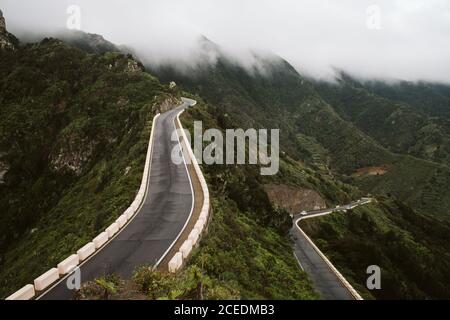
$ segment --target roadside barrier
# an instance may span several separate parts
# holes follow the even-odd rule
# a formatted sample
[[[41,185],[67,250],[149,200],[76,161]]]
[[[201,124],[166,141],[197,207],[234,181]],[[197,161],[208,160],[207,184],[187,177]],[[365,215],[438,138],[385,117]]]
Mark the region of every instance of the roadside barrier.
[[[189,256],[193,249],[198,245],[200,237],[205,229],[206,223],[208,222],[210,210],[210,200],[208,187],[200,167],[189,143],[180,120],[180,115],[185,111],[183,110],[177,115],[176,120],[181,132],[181,139],[185,142],[186,150],[190,162],[193,166],[196,174],[200,183],[201,189],[200,191],[203,193],[203,202],[200,214],[193,228],[189,234],[188,238],[181,246],[178,252],[169,262],[169,272],[175,273],[182,267],[183,263]],[[196,105],[194,104],[190,106]]]
[[[9,296],[6,300],[29,300],[33,298],[35,294],[35,290],[33,285],[29,284],[28,284],[13,294]]]
[[[80,261],[84,261],[85,260],[96,251],[96,246],[94,242],[90,242],[76,252],[78,256]]]
[[[73,254],[58,264],[57,267],[60,275],[64,275],[70,273],[79,263],[79,258],[77,254]]]
[[[59,272],[57,268],[52,268],[34,280],[34,286],[36,291],[42,291],[51,285],[51,284],[59,279]]]

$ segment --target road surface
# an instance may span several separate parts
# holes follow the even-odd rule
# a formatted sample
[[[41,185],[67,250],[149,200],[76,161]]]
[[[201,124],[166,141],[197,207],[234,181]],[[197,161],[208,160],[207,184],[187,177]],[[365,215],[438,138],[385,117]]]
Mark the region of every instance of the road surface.
[[[162,114],[156,122],[154,137],[154,142],[147,193],[142,206],[132,221],[111,241],[101,250],[80,266],[82,283],[113,273],[117,274],[125,278],[130,278],[136,267],[147,264],[154,265],[163,258],[182,231],[191,213],[193,202],[193,190],[185,163],[176,166],[171,160],[171,153],[174,147],[179,142],[171,142],[171,136],[174,128],[174,119],[181,110],[190,106],[188,99],[183,99],[183,104],[177,108]],[[67,280],[65,277],[38,298],[45,300],[66,300],[73,298],[73,292],[66,287]]]
[[[290,232],[291,236],[294,241],[294,253],[301,267],[310,277],[316,289],[324,300],[354,300],[355,298],[339,279],[313,247],[300,230],[298,224],[300,220],[308,217],[310,218],[330,214],[337,211],[345,211],[372,201],[369,199],[363,199],[363,200],[331,209],[315,210],[306,212],[306,214],[299,214],[294,216],[294,225]]]

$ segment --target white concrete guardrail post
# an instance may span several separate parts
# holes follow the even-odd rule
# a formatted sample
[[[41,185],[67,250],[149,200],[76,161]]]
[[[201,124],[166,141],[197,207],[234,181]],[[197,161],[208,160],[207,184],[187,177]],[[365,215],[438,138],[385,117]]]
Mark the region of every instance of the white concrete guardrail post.
[[[35,295],[35,290],[33,285],[29,284],[19,290],[8,297],[7,296],[6,300],[28,300],[32,299]]]
[[[73,254],[58,264],[57,267],[60,275],[64,275],[70,273],[79,263],[79,257],[77,254]]]
[[[34,280],[34,284],[35,290],[40,291],[42,291],[51,285],[51,284],[59,279],[59,273],[57,268],[52,268]]]
[[[80,261],[84,261],[85,260],[95,252],[96,248],[96,246],[94,242],[90,242],[76,252],[78,256]]]
[[[98,249],[100,249],[108,240],[108,236],[107,232],[101,232],[97,237],[93,239],[93,243],[95,244],[95,248]]]

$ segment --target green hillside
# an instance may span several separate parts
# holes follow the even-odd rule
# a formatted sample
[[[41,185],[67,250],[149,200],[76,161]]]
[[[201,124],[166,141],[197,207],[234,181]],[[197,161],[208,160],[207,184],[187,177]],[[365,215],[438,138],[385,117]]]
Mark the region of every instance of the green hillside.
[[[203,169],[213,200],[213,214],[208,233],[194,252],[185,269],[177,276],[165,276],[146,270],[139,269],[132,284],[115,279],[116,292],[110,299],[127,297],[128,287],[138,287],[132,297],[143,294],[146,299],[169,298],[191,299],[199,297],[198,284],[202,284],[202,294],[204,299],[315,299],[319,298],[305,272],[301,271],[292,252],[291,243],[288,232],[292,225],[289,213],[270,201],[264,189],[265,184],[285,184],[298,188],[304,188],[317,191],[330,206],[360,197],[361,193],[353,187],[338,182],[329,176],[313,170],[285,155],[281,160],[279,173],[275,176],[261,176],[259,166],[249,165],[236,166],[222,165],[203,165]],[[195,108],[190,110],[181,117],[185,127],[192,130],[194,120],[203,122],[204,128],[213,127],[224,131],[233,123],[220,124],[226,116],[224,110],[205,103],[201,97],[193,96],[198,102]],[[82,290],[82,298],[89,299],[99,298],[98,284],[90,283]],[[152,291],[147,284],[142,290],[142,283],[151,283]],[[160,277],[164,277],[164,281],[159,281]]]
[[[163,101],[173,98],[167,87],[160,84],[156,78],[142,71],[142,67],[130,57],[115,53],[100,55],[90,55],[54,39],[46,39],[40,43],[23,46],[15,51],[0,51],[0,161],[7,171],[0,184],[0,296],[4,297],[29,282],[86,243],[127,208],[140,185],[152,118]]]
[[[230,59],[205,38],[202,45],[218,52],[218,63],[201,65],[187,76],[170,66],[150,67],[151,75],[132,56],[118,53],[115,46],[96,36],[80,34],[69,44],[53,39],[17,47],[16,51],[0,50],[0,285],[0,296],[4,297],[33,279],[87,242],[121,213],[133,199],[140,182],[152,119],[162,104],[177,104],[180,92],[197,100],[198,105],[184,114],[182,121],[192,131],[193,120],[202,120],[204,129],[258,128],[281,129],[280,172],[274,176],[261,176],[258,165],[204,165],[203,169],[210,188],[214,213],[208,232],[182,272],[174,276],[159,274],[140,267],[131,283],[111,275],[87,286],[81,293],[86,298],[98,298],[104,287],[117,287],[116,294],[135,294],[147,299],[193,299],[201,297],[208,299],[318,299],[307,274],[301,271],[293,255],[288,231],[292,223],[288,212],[269,199],[265,186],[270,185],[313,191],[328,206],[349,202],[370,193],[381,199],[380,203],[357,209],[347,215],[333,215],[307,224],[307,230],[355,286],[367,298],[448,298],[448,223],[430,218],[450,219],[450,170],[448,166],[448,118],[445,112],[450,90],[443,85],[396,88],[359,82],[349,78],[339,85],[316,82],[303,77],[287,62],[275,56],[254,56],[259,65],[251,70]],[[385,291],[369,292],[364,288],[365,269],[370,264],[378,264],[383,268]],[[179,88],[171,90],[164,84],[175,80]],[[408,94],[413,89],[420,98],[409,100]]]
[[[392,199],[384,199],[378,203],[360,207],[346,213],[337,213],[324,217],[302,221],[301,226],[307,232],[341,272],[364,297],[370,299],[450,299],[450,275],[448,271],[450,267],[450,224],[441,222],[422,215]],[[367,269],[371,265],[378,265],[381,269],[381,290],[366,290]]]
[[[131,202],[139,185],[153,116],[161,104],[168,101],[176,106],[177,93],[160,84],[158,80],[143,70],[142,66],[130,57],[117,53],[91,54],[54,39],[45,39],[41,43],[22,46],[16,51],[0,51],[1,95],[0,141],[1,161],[7,170],[0,185],[2,220],[0,294],[4,297],[33,279],[87,242],[121,213]],[[291,250],[286,231],[290,225],[289,215],[271,204],[264,193],[257,168],[211,168],[205,169],[214,197],[214,219],[210,227],[212,231],[192,261],[192,266],[174,280],[180,288],[188,289],[191,283],[188,276],[199,268],[209,288],[206,294],[211,298],[312,299],[318,298],[306,274],[301,272]],[[352,198],[329,178],[326,185],[320,186],[333,202]],[[284,175],[299,184],[299,180],[292,176],[291,171],[309,185],[319,185],[320,179],[307,176],[292,163]],[[218,121],[205,111],[208,106],[200,104],[199,118],[211,122]],[[228,188],[223,190],[223,179],[229,180]]]
[[[358,187],[362,187],[363,192],[384,195],[388,193],[425,212],[443,219],[450,219],[450,198],[447,178],[450,172],[446,164],[447,154],[450,139],[444,128],[425,114],[401,102],[392,101],[376,95],[351,78],[346,78],[340,85],[311,81],[302,76],[287,62],[276,56],[268,57],[255,56],[258,67],[251,70],[234,62],[220,51],[219,47],[209,43],[210,50],[215,50],[218,57],[217,63],[204,65],[187,75],[170,66],[159,67],[152,70],[164,82],[175,81],[184,88],[203,97],[209,103],[224,111],[219,122],[230,127],[279,128],[281,144],[284,150],[291,158],[302,161],[316,169],[329,173],[336,178]],[[360,170],[387,166],[389,175],[354,175]],[[207,38],[200,41],[208,43]],[[426,184],[420,177],[425,177]]]
[[[350,121],[359,129],[393,152],[402,154],[406,154],[448,165],[450,164],[450,133],[449,129],[450,107],[450,100],[433,92],[432,89],[426,90],[406,84],[398,85],[400,93],[397,95],[386,89],[391,87],[394,92],[397,85],[385,86],[383,91],[381,85],[370,84],[366,86],[344,75],[337,84],[329,83],[317,83],[318,90],[323,98],[334,107],[341,117]],[[378,95],[378,91],[386,97]]]

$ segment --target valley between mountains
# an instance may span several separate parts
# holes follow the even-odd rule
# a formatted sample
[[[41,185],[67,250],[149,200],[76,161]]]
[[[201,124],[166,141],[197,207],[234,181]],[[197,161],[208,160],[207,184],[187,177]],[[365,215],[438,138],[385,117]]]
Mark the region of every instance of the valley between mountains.
[[[108,273],[84,283],[73,299],[323,299],[309,275],[301,269],[293,252],[294,242],[289,233],[293,223],[292,217],[300,212],[335,207],[369,196],[377,201],[347,211],[300,222],[301,227],[364,299],[450,299],[450,86],[436,83],[403,81],[394,83],[363,80],[341,71],[333,82],[320,81],[303,75],[285,60],[277,55],[255,54],[256,67],[250,68],[231,60],[216,43],[204,37],[197,40],[201,53],[218,59],[186,69],[172,64],[144,65],[138,57],[96,35],[77,33],[29,43],[20,40],[0,27],[0,296],[4,298],[28,283],[84,245],[118,218],[133,200],[140,185],[153,119],[156,114],[169,112],[182,104],[181,96],[197,100],[196,108],[190,108],[181,116],[182,125],[193,133],[194,121],[202,121],[204,129],[264,128],[280,130],[280,171],[274,176],[261,176],[259,165],[201,165],[211,194],[212,216],[207,232],[183,269],[175,274],[154,270],[151,262],[136,267],[128,278]],[[382,269],[382,290],[367,290],[367,266],[376,264]]]

